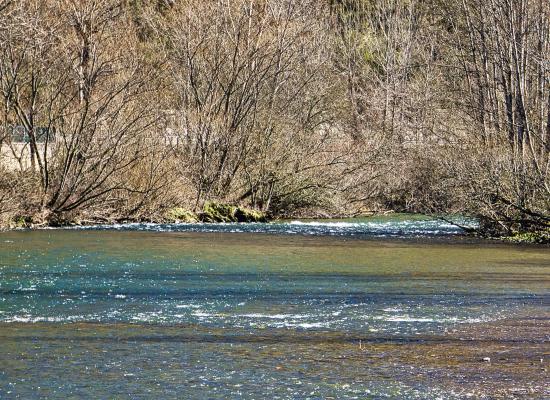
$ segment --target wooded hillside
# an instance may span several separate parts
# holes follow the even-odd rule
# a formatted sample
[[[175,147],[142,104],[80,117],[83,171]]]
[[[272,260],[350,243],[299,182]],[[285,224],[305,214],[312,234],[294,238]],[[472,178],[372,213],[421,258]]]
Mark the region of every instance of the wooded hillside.
[[[438,214],[457,213],[479,217],[485,233],[497,234],[548,229],[550,221],[550,3],[546,0],[302,0],[0,0],[0,219],[5,227],[18,220],[46,223],[82,220],[162,220],[173,207],[199,211],[208,200],[239,204],[280,216],[315,215],[352,215],[387,209]]]

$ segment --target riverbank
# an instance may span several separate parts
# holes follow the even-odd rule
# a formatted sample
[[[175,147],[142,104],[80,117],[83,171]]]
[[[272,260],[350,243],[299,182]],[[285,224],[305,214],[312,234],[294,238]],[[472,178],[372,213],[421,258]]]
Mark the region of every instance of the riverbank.
[[[350,212],[329,212],[317,209],[297,210],[291,213],[276,214],[234,204],[210,201],[205,203],[200,211],[193,211],[189,208],[184,206],[171,207],[161,212],[138,217],[107,217],[88,212],[75,216],[44,215],[40,214],[28,215],[16,215],[8,219],[2,227],[0,223],[0,230],[21,229],[29,229],[49,227],[66,227],[119,224],[142,223],[154,223],[158,224],[175,223],[236,223],[259,222],[270,222],[280,220],[337,220],[352,219],[381,216],[396,214],[394,210],[365,210]],[[412,216],[420,214],[407,213]]]
[[[285,221],[300,221],[304,223],[317,224],[327,223],[340,224],[362,224],[377,221],[381,218],[394,217],[401,221],[437,220],[457,228],[453,233],[475,238],[480,238],[511,243],[538,244],[550,244],[550,229],[527,232],[510,232],[506,234],[497,234],[483,231],[481,226],[473,218],[455,217],[409,213],[397,213],[392,210],[364,210],[360,212],[346,213],[329,213],[317,210],[304,210],[287,215],[279,216],[238,205],[215,202],[206,202],[201,211],[195,212],[183,207],[173,207],[157,215],[146,218],[114,218],[96,217],[89,215],[72,218],[19,216],[12,219],[4,230],[21,229],[64,228],[72,228],[105,227],[116,226],[118,230],[126,227],[130,230],[139,225],[215,224],[252,223],[265,223]],[[406,229],[402,233],[407,236]],[[398,232],[390,232],[393,236]],[[414,235],[416,232],[408,232]]]
[[[206,202],[200,212],[196,212],[184,207],[172,207],[163,212],[145,217],[134,218],[130,217],[120,218],[115,218],[101,217],[88,213],[81,215],[69,217],[54,215],[47,216],[37,215],[16,216],[9,220],[6,228],[10,229],[25,228],[30,229],[48,227],[67,227],[97,225],[122,224],[135,223],[196,223],[203,222],[207,223],[256,222],[266,222],[271,219],[268,213],[253,209],[236,205],[214,202]]]
[[[444,220],[419,214],[388,213],[351,218],[313,218],[305,219],[301,217],[285,219],[272,219],[253,211],[223,206],[215,209],[231,210],[230,213],[222,214],[211,211],[216,207],[208,206],[209,213],[194,214],[187,211],[178,209],[171,213],[168,218],[157,221],[144,220],[100,221],[88,220],[62,224],[20,226],[21,229],[40,229],[53,228],[87,230],[122,230],[135,231],[139,230],[169,232],[244,232],[265,233],[298,234],[322,236],[346,235],[357,236],[415,237],[424,235],[429,237],[462,235],[464,231],[460,226],[475,224],[475,221],[463,219],[454,224]],[[244,221],[243,216],[251,216]]]

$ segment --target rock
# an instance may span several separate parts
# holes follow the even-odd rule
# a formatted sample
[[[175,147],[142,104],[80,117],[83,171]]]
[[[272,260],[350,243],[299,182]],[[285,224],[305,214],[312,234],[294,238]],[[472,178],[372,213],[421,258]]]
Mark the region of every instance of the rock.
[[[190,211],[180,207],[176,207],[171,209],[166,213],[165,217],[168,221],[178,223],[182,222],[189,223],[198,222],[198,218],[196,214]]]
[[[204,205],[203,210],[199,215],[199,219],[203,222],[265,222],[266,218],[265,214],[259,211],[238,206],[220,203],[208,202]]]
[[[236,208],[235,206],[219,203],[212,202],[208,202],[204,204],[203,211],[199,215],[199,219],[203,222],[236,222],[235,216],[234,216]]]
[[[234,216],[238,222],[266,222],[266,218],[265,214],[259,211],[245,208],[239,206],[235,211]]]

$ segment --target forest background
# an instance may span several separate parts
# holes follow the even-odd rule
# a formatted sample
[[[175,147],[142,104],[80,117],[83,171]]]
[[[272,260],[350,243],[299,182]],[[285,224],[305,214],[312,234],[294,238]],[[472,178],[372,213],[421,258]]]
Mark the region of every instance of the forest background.
[[[260,211],[271,217],[353,216],[388,210],[439,215],[460,214],[480,219],[480,232],[489,235],[549,231],[550,213],[550,2],[544,0],[151,0],[0,0],[0,226],[120,221],[161,221],[183,219],[216,203],[239,205]]]

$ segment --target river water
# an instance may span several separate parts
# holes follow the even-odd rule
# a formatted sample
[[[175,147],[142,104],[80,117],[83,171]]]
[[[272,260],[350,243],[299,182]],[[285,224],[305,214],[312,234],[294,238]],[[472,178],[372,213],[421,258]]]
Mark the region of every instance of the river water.
[[[393,398],[549,398],[550,248],[498,244],[464,239],[453,225],[423,218],[396,216],[384,218],[347,221],[286,222],[270,224],[133,225],[71,229],[9,232],[0,234],[0,398],[115,398],[119,399],[174,398],[336,399]]]

